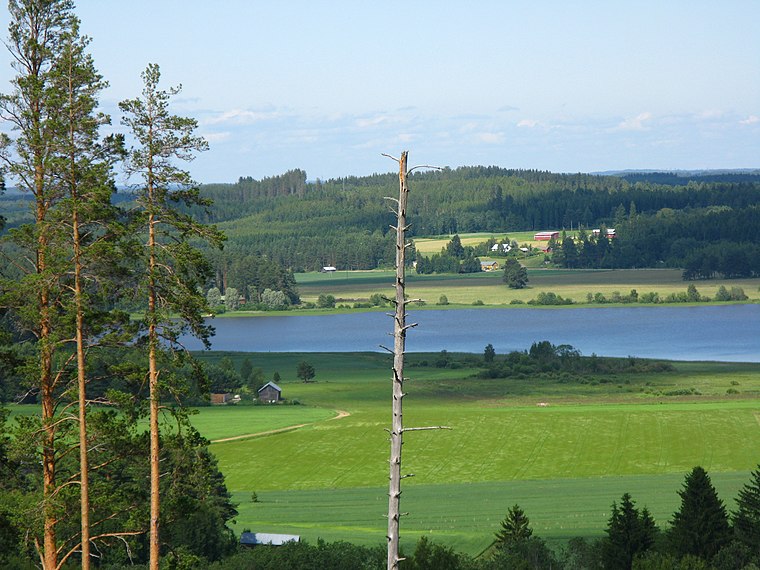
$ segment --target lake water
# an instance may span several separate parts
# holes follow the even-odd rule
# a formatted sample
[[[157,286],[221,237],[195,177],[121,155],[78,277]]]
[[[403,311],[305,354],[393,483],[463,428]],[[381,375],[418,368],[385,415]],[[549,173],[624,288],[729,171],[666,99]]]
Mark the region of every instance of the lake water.
[[[601,356],[631,356],[680,360],[703,360],[749,362],[760,362],[760,305],[725,305],[727,306],[598,308],[546,309],[507,308],[503,309],[410,310],[407,323],[419,323],[407,333],[407,350],[414,352],[436,352],[440,351],[481,353],[487,344],[492,344],[498,353],[528,349],[533,342],[547,340],[556,345],[569,343],[586,355],[594,353]],[[211,321],[217,332],[212,341],[212,349],[257,352],[336,352],[381,351],[380,345],[392,347],[392,319],[382,312],[316,316],[279,316],[217,318]],[[193,350],[203,349],[200,341],[185,338],[186,346]]]

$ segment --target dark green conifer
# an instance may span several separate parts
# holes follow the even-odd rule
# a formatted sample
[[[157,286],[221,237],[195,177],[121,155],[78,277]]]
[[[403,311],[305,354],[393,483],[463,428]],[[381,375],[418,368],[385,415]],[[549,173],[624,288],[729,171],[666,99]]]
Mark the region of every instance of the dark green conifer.
[[[751,480],[739,492],[737,500],[737,509],[733,516],[734,533],[737,539],[746,546],[756,555],[760,555],[760,464],[757,469],[751,473]]]
[[[669,539],[675,553],[681,556],[692,555],[709,561],[724,546],[731,541],[731,531],[725,506],[718,496],[706,471],[701,467],[697,466],[686,476],[683,488],[679,493],[681,500],[681,507],[673,516]]]

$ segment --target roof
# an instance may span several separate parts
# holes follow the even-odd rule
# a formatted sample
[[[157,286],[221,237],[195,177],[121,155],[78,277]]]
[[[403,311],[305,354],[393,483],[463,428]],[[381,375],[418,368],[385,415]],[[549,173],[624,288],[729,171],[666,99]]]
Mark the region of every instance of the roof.
[[[279,392],[282,392],[282,390],[278,385],[273,382],[269,381],[271,382],[268,382],[257,391],[257,392],[261,392],[263,390],[268,387],[272,387],[273,388]]]
[[[240,537],[240,544],[249,545],[281,545],[290,542],[300,542],[300,536],[296,535],[264,533],[243,532]]]

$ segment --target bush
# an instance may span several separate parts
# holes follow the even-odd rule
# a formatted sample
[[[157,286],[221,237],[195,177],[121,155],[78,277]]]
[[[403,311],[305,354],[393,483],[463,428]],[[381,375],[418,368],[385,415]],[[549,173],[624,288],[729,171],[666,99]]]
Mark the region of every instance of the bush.
[[[538,294],[537,299],[531,299],[527,304],[540,305],[545,305],[549,306],[554,305],[569,305],[573,304],[572,299],[566,299],[552,292],[542,292]]]
[[[334,296],[329,294],[320,294],[317,300],[316,306],[319,308],[335,308],[336,300]]]

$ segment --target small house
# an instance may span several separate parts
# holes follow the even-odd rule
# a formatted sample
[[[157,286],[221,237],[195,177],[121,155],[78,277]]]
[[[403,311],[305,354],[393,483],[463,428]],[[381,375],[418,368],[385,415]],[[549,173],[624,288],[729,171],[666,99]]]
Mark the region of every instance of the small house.
[[[270,381],[259,389],[257,393],[258,398],[260,402],[267,403],[277,403],[281,398],[282,389],[275,383]]]
[[[336,267],[332,266],[323,266],[321,271],[324,273],[332,273],[336,271],[337,270]]]
[[[498,262],[496,261],[481,261],[480,263],[482,272],[483,271],[493,271],[498,270],[499,266]]]
[[[240,543],[241,545],[253,547],[253,546],[262,545],[279,546],[289,542],[300,542],[300,535],[295,535],[268,533],[264,533],[242,532],[240,538]]]

